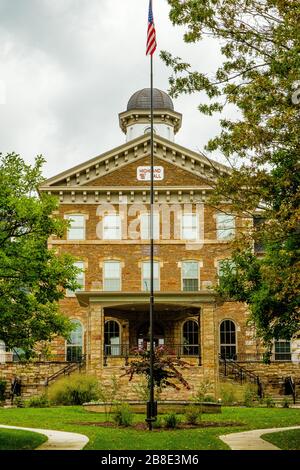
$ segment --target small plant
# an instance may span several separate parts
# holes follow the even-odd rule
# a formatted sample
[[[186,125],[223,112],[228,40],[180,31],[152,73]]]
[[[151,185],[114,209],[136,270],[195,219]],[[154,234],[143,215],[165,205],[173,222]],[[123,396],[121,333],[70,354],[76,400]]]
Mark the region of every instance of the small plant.
[[[208,379],[204,379],[200,384],[197,390],[195,396],[194,394],[194,399],[196,402],[200,402],[205,401],[205,397],[207,393],[211,392],[212,388],[212,384]]]
[[[175,413],[170,413],[164,417],[164,421],[165,427],[169,429],[173,429],[177,428],[180,422],[180,417]]]
[[[6,383],[6,381],[1,379],[0,382],[0,402],[4,401],[5,399]]]
[[[50,402],[47,396],[47,395],[44,394],[40,396],[35,396],[30,398],[30,399],[25,402],[25,406],[31,408],[45,408],[50,407]]]
[[[286,397],[285,397],[282,402],[282,408],[289,408],[290,406],[290,400]]]
[[[221,395],[222,403],[226,405],[232,405],[237,402],[237,397],[235,392],[235,388],[233,384],[229,383],[223,383],[221,386]]]
[[[101,383],[99,385],[99,400],[104,404],[104,408],[106,420],[108,420],[111,414],[112,409],[113,405],[118,403],[118,398],[120,394],[120,383],[115,375],[113,375],[110,380],[109,384]]]
[[[250,387],[248,387],[245,389],[244,398],[244,404],[246,407],[250,407],[254,406],[255,402],[256,398],[257,400],[257,395],[254,390]]]
[[[158,416],[155,421],[152,422],[152,425],[153,429],[159,429],[163,427],[163,423],[162,418]]]
[[[128,427],[132,424],[133,420],[133,416],[134,416],[128,404],[124,403],[119,406],[118,406],[113,418],[114,418],[114,420],[118,426],[123,426]]]
[[[24,401],[22,397],[15,397],[13,402],[16,407],[19,408],[24,408],[25,406],[25,405]]]
[[[268,396],[266,398],[265,396],[264,402],[268,409],[269,408],[273,408],[275,407],[275,403],[272,397]]]
[[[88,375],[78,373],[71,376],[60,379],[49,388],[48,393],[49,400],[56,405],[81,405],[86,402],[99,399],[99,386],[98,381],[95,377]]]
[[[205,395],[202,401],[205,402],[214,402],[216,401],[214,397],[210,395],[206,395],[206,397]]]
[[[185,420],[187,424],[196,425],[199,419],[201,419],[201,411],[202,413],[201,407],[197,406],[195,406],[189,405],[185,411]]]

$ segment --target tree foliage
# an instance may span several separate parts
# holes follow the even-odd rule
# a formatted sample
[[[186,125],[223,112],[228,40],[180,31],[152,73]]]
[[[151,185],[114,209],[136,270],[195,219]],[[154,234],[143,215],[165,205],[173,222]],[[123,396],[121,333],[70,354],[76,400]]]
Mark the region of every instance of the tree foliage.
[[[59,254],[53,249],[48,249],[47,245],[48,239],[51,235],[61,236],[65,227],[65,222],[57,219],[52,215],[57,206],[57,200],[50,196],[43,194],[38,196],[38,187],[43,181],[41,170],[44,160],[41,156],[37,157],[33,166],[27,165],[19,155],[11,154],[4,156],[0,155],[0,339],[5,342],[7,348],[22,348],[29,357],[32,353],[37,342],[50,340],[55,335],[68,335],[71,330],[70,322],[59,313],[58,301],[64,297],[64,290],[68,288],[73,289],[77,288],[76,279],[78,269],[73,266],[74,260],[69,254]]]
[[[219,43],[222,56],[222,65],[211,76],[199,71],[194,71],[190,65],[167,52],[162,52],[162,59],[174,70],[170,79],[171,95],[176,96],[181,93],[206,92],[208,103],[199,105],[199,110],[209,117],[216,112],[220,113],[221,133],[206,143],[207,152],[220,151],[226,158],[230,167],[230,174],[221,176],[216,173],[216,184],[210,203],[219,204],[225,200],[231,202],[232,209],[238,217],[251,216],[259,210],[264,222],[253,228],[236,245],[232,258],[237,269],[228,271],[223,277],[220,293],[248,304],[259,335],[269,344],[272,337],[289,338],[300,329],[299,301],[300,283],[299,262],[299,215],[300,91],[300,38],[299,34],[300,2],[291,0],[167,0],[171,7],[170,18],[173,24],[186,26],[185,42],[195,43],[206,37],[215,38]],[[258,259],[253,254],[253,241],[264,243],[265,255]],[[227,103],[234,105],[238,111],[236,119],[223,118]]]
[[[153,359],[153,378],[154,384],[157,388],[166,387],[171,387],[179,391],[180,388],[177,383],[182,384],[185,388],[190,389],[188,382],[184,378],[182,374],[177,368],[187,368],[188,364],[184,361],[173,357],[165,346],[159,346],[154,348]],[[129,375],[129,380],[131,381],[135,375],[144,375],[149,382],[150,378],[150,351],[140,348],[133,351],[135,352],[136,360],[131,361],[129,366],[126,369],[126,375]]]

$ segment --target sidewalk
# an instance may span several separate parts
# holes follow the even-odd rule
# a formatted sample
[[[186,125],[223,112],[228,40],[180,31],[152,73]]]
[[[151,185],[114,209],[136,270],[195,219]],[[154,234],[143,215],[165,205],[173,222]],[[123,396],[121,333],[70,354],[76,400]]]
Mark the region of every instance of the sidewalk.
[[[232,449],[230,450],[281,450],[276,446],[262,439],[261,436],[265,434],[284,431],[295,429],[300,429],[300,426],[293,426],[291,427],[277,428],[261,429],[243,432],[229,434],[220,436],[218,437]]]
[[[0,425],[0,429],[1,428],[30,431],[39,433],[47,436],[48,440],[34,450],[81,450],[87,444],[89,440],[87,436],[81,434],[52,430],[32,428],[20,427],[4,425]]]

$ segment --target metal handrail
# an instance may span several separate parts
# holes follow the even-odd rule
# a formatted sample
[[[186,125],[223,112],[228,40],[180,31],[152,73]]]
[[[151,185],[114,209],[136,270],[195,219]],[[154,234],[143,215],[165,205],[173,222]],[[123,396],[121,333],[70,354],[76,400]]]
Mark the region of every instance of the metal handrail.
[[[62,368],[47,378],[46,378],[45,382],[45,386],[48,386],[50,382],[51,382],[64,375],[68,375],[72,372],[78,369],[81,369],[85,363],[86,357],[86,355],[82,355],[80,359],[81,360],[73,361],[75,362],[70,362]]]
[[[230,368],[234,375],[235,375],[235,379],[239,379],[241,384],[245,381],[255,384],[257,387],[258,396],[263,398],[263,385],[261,380],[259,376],[248,370],[232,359],[229,359],[219,354],[219,362],[224,365],[224,376],[227,376]]]
[[[296,402],[296,388],[295,383],[292,378],[291,376],[287,377],[286,379],[289,384],[291,391],[292,391],[293,401],[294,405]]]
[[[121,344],[109,344],[111,345],[104,344],[104,355],[111,357],[128,357],[137,355],[138,350],[142,348],[137,345]],[[165,348],[167,353],[171,355],[180,356],[189,356],[198,357],[200,352],[200,346],[197,344],[180,344],[166,343],[168,344],[158,345]]]

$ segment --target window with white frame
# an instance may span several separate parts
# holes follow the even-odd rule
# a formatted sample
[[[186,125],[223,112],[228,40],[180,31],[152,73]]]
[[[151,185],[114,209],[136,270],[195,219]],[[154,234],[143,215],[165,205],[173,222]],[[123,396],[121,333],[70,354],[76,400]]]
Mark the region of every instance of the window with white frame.
[[[148,213],[142,213],[140,216],[140,225],[141,239],[144,240],[149,240],[150,238],[150,214]],[[160,219],[158,213],[154,213],[153,216],[153,238],[157,240],[159,239],[159,223]]]
[[[79,320],[71,320],[71,322],[74,326],[74,327],[67,342],[66,349],[66,357],[67,361],[74,362],[78,362],[82,360],[83,350],[83,326]]]
[[[103,264],[103,290],[106,291],[121,291],[121,264],[119,261],[115,261],[111,260],[113,261],[105,261]]]
[[[151,276],[150,267],[150,261],[147,261],[142,263],[142,290],[145,291],[150,291],[150,280]],[[159,274],[160,265],[158,261],[154,261],[153,266],[154,290],[158,291],[160,287],[159,284],[160,283]]]
[[[103,218],[103,239],[108,240],[120,240],[121,238],[121,218],[119,214],[108,214],[110,215],[105,215]]]
[[[216,217],[217,239],[220,240],[228,240],[234,238],[235,234],[235,216],[234,216],[230,214],[222,213],[217,213]]]
[[[197,261],[183,261],[182,264],[182,290],[185,291],[198,291],[199,289],[199,262]]]
[[[280,361],[291,361],[291,341],[289,340],[283,340],[279,339],[281,340],[275,340],[274,343],[274,352],[275,360]]]
[[[77,275],[76,280],[80,287],[77,288],[76,291],[80,291],[84,290],[85,284],[84,261],[78,261],[74,263],[74,266],[81,270]],[[66,294],[69,297],[74,297],[76,292],[69,289],[67,289]]]
[[[196,240],[198,237],[198,230],[199,232],[197,214],[193,214],[191,213],[189,214],[182,214],[181,221],[181,238],[184,240]]]
[[[66,218],[69,222],[69,226],[67,230],[67,239],[70,240],[84,240],[85,238],[85,216],[80,214],[71,214],[66,216]]]

